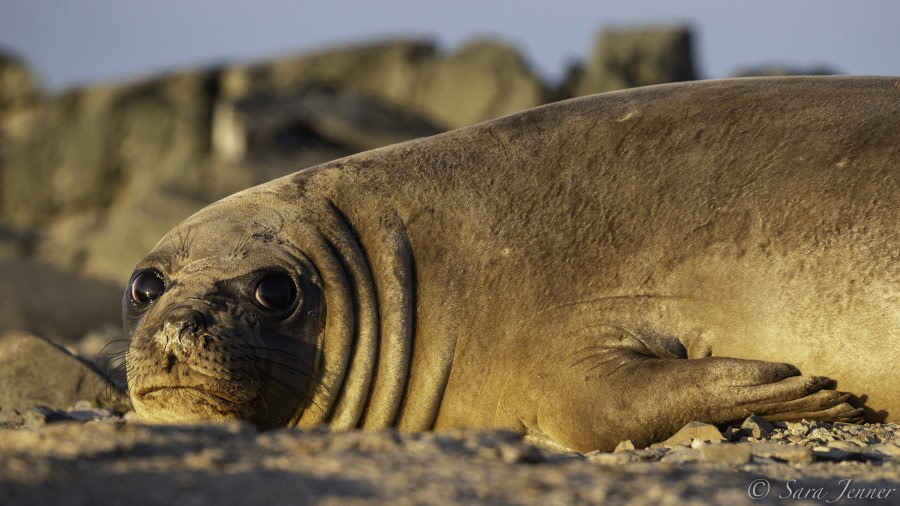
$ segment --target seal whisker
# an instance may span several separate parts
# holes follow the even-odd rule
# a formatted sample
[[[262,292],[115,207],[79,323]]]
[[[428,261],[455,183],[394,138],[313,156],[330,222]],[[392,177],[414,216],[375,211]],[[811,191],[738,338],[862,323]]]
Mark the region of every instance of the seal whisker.
[[[302,369],[299,369],[289,364],[287,364],[274,360],[261,357],[253,357],[258,363],[277,366],[289,372],[295,373],[301,376],[306,379],[311,380],[315,380],[314,376],[308,372]]]
[[[321,382],[311,374],[306,371],[298,369],[290,365],[282,363],[276,360],[268,359],[260,357],[256,357],[256,360],[264,364],[272,365],[287,369],[287,371],[297,373],[305,379],[308,380],[310,385],[321,389],[334,399],[337,395],[328,386]],[[292,389],[294,388],[278,378],[271,373],[263,370],[259,370],[260,374],[271,378],[277,380]]]
[[[239,235],[228,255],[234,258],[245,258],[249,253],[253,240],[250,234]]]
[[[105,374],[108,381],[113,387],[127,392],[126,358],[128,347],[130,340],[126,339],[118,339],[109,342],[96,354],[94,361]]]
[[[311,364],[309,360],[302,356],[293,353],[289,351],[276,348],[268,348],[264,346],[244,345],[247,349],[256,351],[257,350],[261,350],[267,353],[277,353],[298,361],[302,363],[300,364],[311,368]],[[254,353],[254,356],[259,356]]]
[[[271,373],[264,371],[259,371],[260,379],[264,387],[271,387],[274,391],[285,394],[289,397],[296,395],[297,389],[293,386],[276,377]],[[313,407],[317,409],[321,414],[325,414],[326,407],[317,404],[312,397],[303,393],[301,397],[301,402],[306,408]],[[324,387],[324,386],[313,378],[309,378],[314,385]],[[275,384],[269,383],[268,379],[274,381]]]

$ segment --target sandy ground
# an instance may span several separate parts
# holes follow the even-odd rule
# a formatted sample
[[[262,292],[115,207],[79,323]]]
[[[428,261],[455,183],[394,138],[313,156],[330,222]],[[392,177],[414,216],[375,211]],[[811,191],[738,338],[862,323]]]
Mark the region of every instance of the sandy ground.
[[[5,413],[4,424],[25,427],[0,429],[0,502],[5,505],[46,504],[180,504],[473,504],[900,504],[900,429],[897,425],[792,427],[809,433],[798,443],[775,441],[791,431],[783,430],[764,441],[743,437],[743,442],[706,444],[699,441],[666,447],[584,455],[556,453],[530,445],[514,434],[499,432],[469,432],[402,434],[395,432],[363,432],[331,433],[323,429],[258,431],[244,424],[192,426],[153,426],[125,420],[108,412],[85,410],[68,413]],[[840,440],[844,438],[870,442],[862,445]],[[67,417],[94,421],[50,420]]]

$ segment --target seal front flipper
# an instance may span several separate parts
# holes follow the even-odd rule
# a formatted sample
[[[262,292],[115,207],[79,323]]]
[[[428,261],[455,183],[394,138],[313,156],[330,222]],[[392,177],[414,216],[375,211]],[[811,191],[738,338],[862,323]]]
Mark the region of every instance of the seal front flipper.
[[[533,382],[532,391],[541,393],[532,399],[534,411],[519,418],[529,432],[543,435],[568,448],[580,451],[611,450],[620,441],[630,439],[637,445],[643,446],[665,439],[693,419],[717,425],[739,421],[752,414],[760,415],[774,421],[806,419],[851,421],[860,417],[862,412],[846,403],[849,396],[828,389],[830,382],[827,378],[801,375],[798,369],[789,364],[721,357],[686,359],[676,343],[665,343],[665,338],[645,338],[629,332],[610,328],[591,343],[583,343],[565,353],[546,358],[529,376]]]

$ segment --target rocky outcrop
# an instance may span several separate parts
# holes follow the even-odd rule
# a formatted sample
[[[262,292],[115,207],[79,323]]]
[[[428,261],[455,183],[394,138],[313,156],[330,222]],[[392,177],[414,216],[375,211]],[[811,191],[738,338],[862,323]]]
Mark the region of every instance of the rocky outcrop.
[[[36,106],[2,117],[3,150],[0,159],[0,216],[7,225],[21,230],[36,227],[41,230],[33,250],[38,260],[65,270],[97,275],[122,284],[130,268],[123,267],[135,260],[136,248],[152,244],[145,232],[157,235],[175,221],[172,212],[192,211],[209,200],[207,159],[215,73],[204,71],[181,74],[133,84],[103,86],[72,91]],[[160,207],[168,194],[191,196],[190,205]],[[104,231],[124,217],[130,224],[123,230],[116,230],[116,241],[104,241]],[[155,229],[142,214],[154,215],[163,212],[162,225]]]
[[[570,85],[571,93],[577,96],[634,87],[697,79],[693,55],[691,31],[683,27],[657,28],[640,29],[610,29],[602,31],[597,38],[593,51],[583,70],[573,75],[574,82]]]
[[[61,347],[41,338],[21,333],[10,333],[0,337],[0,408],[7,409],[26,410],[38,407],[48,407],[52,409],[63,409],[74,406],[78,401],[87,401],[88,406],[126,410],[130,405],[127,396],[93,365],[73,355]]]
[[[192,191],[203,186],[202,160],[208,151],[211,109],[210,88],[216,83],[210,71],[177,75],[129,85],[113,85],[75,90],[27,110],[3,119],[2,193],[0,197],[0,216],[18,225],[32,225],[46,222],[48,218],[61,215],[74,215],[95,209],[108,207],[125,187],[134,192],[128,198],[140,198],[161,188],[175,185],[183,191]]]
[[[768,77],[789,76],[812,75],[837,75],[841,73],[835,69],[823,65],[807,67],[798,67],[779,65],[762,65],[764,66],[748,67],[740,69],[736,72],[734,77]]]
[[[344,89],[308,86],[293,92],[288,91],[278,94],[260,92],[243,100],[220,100],[214,112],[212,134],[214,155],[221,160],[233,163],[248,161],[263,164],[268,160],[289,158],[297,154],[315,151],[337,155],[353,150],[368,150],[417,137],[433,135],[442,132],[440,128],[403,108],[374,100]]]
[[[0,112],[32,105],[40,99],[41,92],[38,80],[24,61],[12,54],[0,49]]]
[[[225,70],[222,77],[222,99],[237,100],[258,95],[292,95],[303,88],[314,87],[347,90],[383,103],[407,109],[409,114],[418,115],[443,129],[459,127],[540,105],[546,100],[546,88],[527,67],[517,50],[497,42],[475,41],[448,55],[440,53],[431,42],[424,41],[390,41],[382,43],[343,48],[257,64],[232,67]]]
[[[690,32],[682,27],[603,30],[587,63],[576,67],[565,84],[551,93],[529,68],[516,48],[492,40],[473,41],[452,52],[442,52],[432,42],[420,40],[381,41],[246,64],[179,72],[131,83],[117,83],[72,90],[48,99],[41,98],[36,79],[20,59],[0,54],[0,272],[10,274],[0,281],[0,330],[17,328],[66,341],[118,319],[119,293],[109,287],[124,287],[133,266],[171,227],[209,202],[248,187],[309,166],[358,152],[519,111],[548,101],[619,88],[695,78]]]
[[[26,235],[37,227],[40,231],[30,251],[41,264],[124,284],[132,266],[171,226],[209,202],[249,186],[324,161],[538,105],[544,100],[543,87],[514,49],[494,43],[476,42],[449,56],[438,52],[430,43],[398,41],[338,49],[251,65],[186,72],[135,83],[115,84],[76,90],[0,117],[0,218],[7,229]]]
[[[20,330],[51,338],[60,342],[72,342],[90,332],[102,328],[112,328],[121,329],[121,308],[122,288],[120,284],[59,269],[33,260],[10,258],[0,260],[0,334],[7,331]]]

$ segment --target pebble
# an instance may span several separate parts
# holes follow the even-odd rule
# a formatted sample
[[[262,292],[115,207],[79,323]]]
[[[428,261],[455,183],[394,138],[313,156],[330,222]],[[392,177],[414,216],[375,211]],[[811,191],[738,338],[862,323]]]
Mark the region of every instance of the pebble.
[[[720,442],[726,440],[716,426],[696,421],[688,423],[672,436],[663,442],[650,447],[661,447],[672,448],[678,446],[689,446],[694,440],[714,442]]]
[[[700,452],[696,449],[684,447],[677,447],[672,449],[659,460],[661,462],[676,464],[681,464],[694,462],[698,462],[700,459]]]
[[[869,447],[868,450],[873,452],[877,452],[886,455],[894,457],[900,458],[900,444],[895,442],[893,443],[886,443],[876,444]]]
[[[814,439],[823,442],[833,441],[834,438],[830,430],[823,427],[816,427],[806,436],[810,439]]]
[[[860,448],[860,445],[855,443],[851,441],[837,440],[832,440],[827,442],[827,447],[835,449],[848,451]]]
[[[810,463],[814,461],[812,451],[809,447],[795,445],[788,445],[770,442],[759,442],[761,443],[749,444],[754,459],[770,459],[775,461],[793,463]]]
[[[614,450],[614,452],[630,451],[635,450],[635,446],[631,440],[624,440],[619,443]]]
[[[760,417],[753,416],[743,421],[742,425],[728,427],[722,432],[712,425],[692,421],[665,441],[653,444],[649,448],[632,450],[630,441],[622,441],[613,452],[593,452],[587,456],[590,461],[608,465],[619,465],[636,462],[662,462],[678,464],[698,462],[737,465],[778,462],[799,465],[816,463],[831,464],[854,462],[866,465],[880,465],[888,461],[900,462],[900,424],[858,424],[814,422],[810,421],[769,423]]]
[[[743,430],[749,431],[749,435],[758,439],[766,438],[771,436],[775,429],[773,425],[762,417],[756,415],[752,415],[743,422],[740,428]]]
[[[740,440],[740,438],[746,436],[742,433],[741,429],[733,427],[734,426],[729,426],[723,433],[723,437],[728,441],[732,442],[736,442]]]
[[[515,464],[521,463],[532,464],[543,462],[545,459],[544,453],[537,447],[518,443],[501,442],[497,447],[497,452],[501,460],[506,463]]]
[[[770,424],[759,417],[749,417],[738,427],[728,427],[723,433],[713,425],[697,422],[690,422],[669,439],[638,450],[630,439],[620,442],[613,452],[592,452],[582,457],[596,464],[616,466],[632,463],[664,462],[673,464],[708,463],[740,466],[751,463],[779,462],[796,464],[857,462],[866,465],[880,465],[889,461],[900,463],[900,424],[873,424],[859,425],[844,423],[830,424],[804,421]],[[139,423],[135,411],[129,411],[121,416],[108,409],[97,409],[89,400],[76,401],[68,410],[56,410],[42,406],[28,410],[0,408],[0,429],[38,429],[57,422],[96,423]],[[556,454],[528,445],[512,442],[495,447],[496,455],[504,462],[512,464],[533,464],[553,460]]]
[[[0,429],[38,429],[55,422],[86,422],[103,421],[122,422],[123,418],[108,409],[93,408],[89,402],[85,401],[76,403],[73,407],[67,410],[57,410],[43,406],[39,406],[35,408],[26,410],[8,409],[0,409]]]
[[[638,461],[632,456],[631,452],[625,452],[613,453],[596,451],[586,454],[585,456],[589,461],[597,464],[616,467]]]
[[[751,444],[745,443],[740,444],[729,444],[705,445],[699,448],[699,455],[701,460],[705,462],[712,462],[730,464],[734,465],[748,463],[751,457]]]

